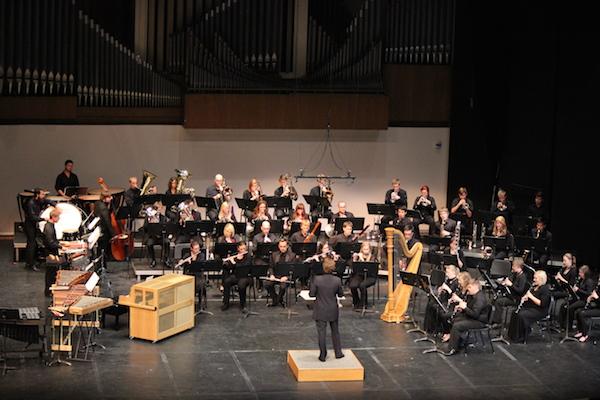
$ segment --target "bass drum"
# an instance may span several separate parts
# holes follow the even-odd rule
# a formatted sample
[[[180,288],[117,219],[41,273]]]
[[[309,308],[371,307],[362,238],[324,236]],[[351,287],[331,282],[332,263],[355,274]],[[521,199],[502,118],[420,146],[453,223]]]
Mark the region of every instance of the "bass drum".
[[[64,237],[77,235],[82,222],[82,211],[77,207],[69,203],[57,203],[56,208],[61,211],[59,220],[55,225],[56,235],[58,240],[62,240]],[[41,218],[48,219],[54,207],[50,206],[44,210],[40,216]],[[43,233],[46,221],[41,221],[39,224],[39,228]]]

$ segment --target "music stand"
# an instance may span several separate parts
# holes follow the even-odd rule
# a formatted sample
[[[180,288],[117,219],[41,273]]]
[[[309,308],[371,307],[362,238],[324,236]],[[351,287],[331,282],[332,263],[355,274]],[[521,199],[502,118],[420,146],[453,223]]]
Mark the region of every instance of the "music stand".
[[[507,237],[484,236],[484,241],[483,239],[484,246],[488,246],[492,247],[493,250],[494,248],[494,253],[496,253],[498,249],[503,250],[507,250],[508,246]]]
[[[443,254],[441,255],[442,263],[444,266],[449,265],[456,265],[454,266],[458,267],[457,255],[445,254]]]
[[[359,252],[361,244],[360,242],[340,242],[336,244],[335,249],[336,253],[340,255],[340,257],[346,260],[350,260],[352,257],[352,253],[356,253]]]
[[[323,212],[331,207],[331,205],[329,201],[326,197],[306,195],[303,195],[305,201],[309,204],[311,212],[316,209],[321,217]]]
[[[214,254],[218,255],[221,259],[225,258],[234,254],[237,252],[237,244],[235,243],[216,243],[214,247]]]
[[[241,235],[242,236],[246,236],[246,223],[242,222],[232,222],[229,224],[232,224],[234,228],[235,234]],[[224,228],[228,223],[224,223],[220,222],[215,224],[216,230],[216,237],[218,238],[222,236]]]
[[[184,232],[188,235],[192,237],[200,237],[202,233],[207,233],[205,234],[210,235],[214,232],[215,223],[209,220],[204,220],[202,221],[186,221],[185,223]]]
[[[359,231],[363,230],[364,226],[364,219],[365,218],[362,217],[358,218],[336,218],[335,221],[335,229],[334,227],[335,232],[342,232],[342,228],[343,224],[347,221],[351,221],[353,225],[352,227],[353,231]]]
[[[483,223],[487,226],[491,225],[495,219],[497,215],[493,212],[485,210],[477,210],[476,216],[475,220],[481,224],[482,223]]]
[[[428,294],[428,287],[423,286],[423,279],[421,275],[404,271],[399,271],[400,278],[403,284],[409,285],[422,290]],[[411,306],[412,310],[410,313],[412,322],[415,327],[411,329],[407,330],[407,333],[420,333],[427,336],[427,332],[419,327],[414,316],[415,312],[415,307],[416,299],[413,299],[413,302],[411,302]],[[432,342],[432,339],[427,340]],[[416,298],[416,292],[415,295]]]
[[[295,280],[300,279],[304,279],[308,278],[308,265],[303,263],[277,263],[274,268],[274,276],[279,277],[287,276],[288,280],[285,282],[280,282],[290,286],[294,284]],[[280,312],[280,314],[287,314],[289,320],[292,315],[298,315],[298,313],[291,311],[290,296],[290,292],[286,287],[286,306],[287,310],[283,312]],[[296,292],[294,293],[294,296],[297,302]],[[293,288],[296,288],[295,284]]]
[[[239,265],[235,264],[233,269],[235,277],[238,281],[243,278],[249,278],[253,280],[252,268],[252,264]],[[248,306],[247,310],[243,313],[243,318],[247,318],[251,315],[259,315],[259,313],[251,311],[251,300],[248,295],[250,293],[246,293]],[[252,283],[252,287],[254,287],[254,283]],[[249,286],[248,285],[247,290],[248,291]]]
[[[452,239],[451,237],[430,236],[427,236],[423,237],[423,242],[427,244],[431,247],[433,245],[434,245],[441,249],[449,246]]]
[[[420,211],[418,210],[411,209],[407,209],[406,212],[406,216],[417,220],[422,221],[423,219],[423,217]]]
[[[371,215],[389,216],[392,217],[395,215],[395,208],[393,205],[387,204],[371,203],[367,203],[368,214]]]
[[[354,273],[361,274],[363,275],[363,281],[366,281],[369,277],[375,279],[375,284],[377,284],[378,271],[379,267],[379,262],[353,262],[352,267]],[[367,309],[367,301],[363,300],[363,305],[362,310],[353,310],[360,313],[363,318],[365,313],[376,313],[376,310],[371,310]],[[375,285],[373,285],[373,302],[375,297]]]
[[[309,263],[304,264],[309,266],[309,270],[311,275],[320,275],[324,274],[322,263],[323,262],[316,261]],[[335,268],[332,274],[337,276],[342,280],[346,267],[346,263],[341,259],[335,262]]]
[[[257,202],[256,200],[245,199],[241,198],[235,198],[235,200],[238,206],[241,210],[248,211],[252,211],[256,208]]]
[[[207,197],[195,196],[194,198],[196,201],[196,205],[200,208],[204,208],[207,210],[217,209],[216,202],[214,201],[216,200],[211,197]]]
[[[169,210],[174,206],[178,206],[181,203],[187,200],[193,198],[188,194],[175,194],[173,195],[164,195],[163,199],[163,203],[168,211]]]
[[[569,336],[570,325],[569,308],[570,303],[571,305],[571,300],[577,300],[577,295],[570,284],[565,284],[561,282],[560,285],[562,288],[566,289],[567,293],[567,298],[565,303],[566,309],[566,314],[565,316],[566,320],[565,335],[559,343],[561,344],[568,341],[573,341],[577,342],[579,339]]]
[[[515,244],[519,250],[527,250],[530,252],[531,260],[532,265],[534,261],[534,252],[541,256],[542,255],[547,253],[548,241],[546,238],[541,238],[537,239],[533,237],[527,236],[515,236]],[[524,258],[524,261],[527,262],[527,258]]]
[[[179,230],[179,226],[175,223],[164,222],[152,223],[145,224],[149,234],[155,237],[160,236],[161,238],[161,258],[163,267],[162,269],[162,273],[164,276],[165,266],[169,255],[165,250],[165,243],[169,242],[168,237],[170,235],[175,236]],[[174,265],[172,269],[174,273]]]
[[[299,242],[301,243],[292,243],[292,252],[300,257],[300,258],[305,259],[316,254],[317,250],[317,242],[309,243],[305,243]]]
[[[275,242],[269,242],[267,243],[263,242],[259,242],[256,249],[255,250],[254,255],[255,259],[260,258],[264,260],[266,259],[270,259],[271,254],[276,251],[277,251],[278,247],[277,243]]]
[[[213,272],[218,272],[222,271],[222,264],[220,260],[206,260],[204,261],[198,261],[191,263],[186,264],[184,268],[184,274],[188,275],[192,275],[196,276],[197,274],[204,275],[205,281],[207,285],[208,279],[208,272],[215,271]],[[201,292],[201,297],[199,300],[200,309],[195,314],[202,314],[215,315],[211,312],[206,310],[208,304],[207,301],[207,288],[205,287]],[[204,305],[203,302],[202,297],[204,297]]]
[[[282,235],[283,233],[283,229],[284,221],[282,220],[267,220],[270,224],[270,233],[274,234],[278,234]],[[254,224],[254,232],[258,232],[257,233],[261,231],[261,225],[265,221],[261,220],[259,221],[255,221]]]
[[[291,198],[287,197],[283,197],[269,196],[270,197],[265,197],[265,201],[267,202],[267,206],[270,208],[279,209],[288,209],[288,210],[292,208],[292,202]]]
[[[161,194],[151,194],[147,195],[143,195],[139,196],[134,199],[134,206],[139,206],[144,205],[153,204],[157,202],[162,202],[165,195]]]

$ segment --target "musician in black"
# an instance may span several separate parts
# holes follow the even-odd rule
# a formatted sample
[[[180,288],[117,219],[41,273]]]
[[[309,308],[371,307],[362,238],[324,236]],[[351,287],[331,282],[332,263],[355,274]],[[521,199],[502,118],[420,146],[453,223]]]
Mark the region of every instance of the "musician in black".
[[[338,210],[336,213],[332,214],[331,219],[330,219],[332,223],[335,223],[335,220],[339,218],[354,218],[354,214],[348,211],[347,210],[346,202],[342,201],[341,201],[339,202],[338,203]]]
[[[143,229],[144,233],[143,242],[146,248],[151,261],[150,264],[151,269],[156,267],[156,261],[154,249],[154,244],[161,244],[163,254],[164,258],[168,257],[170,250],[170,242],[167,237],[163,237],[164,235],[156,230],[150,228],[150,226],[156,226],[156,224],[164,224],[168,222],[168,218],[160,213],[158,209],[154,207],[150,207],[146,209],[146,218]]]
[[[437,208],[435,200],[430,194],[429,186],[423,184],[420,189],[421,194],[416,198],[414,202],[413,209],[419,211],[423,219],[419,221],[417,225],[421,223],[426,223],[429,227],[429,235],[435,235],[436,227],[434,217],[434,213]]]
[[[396,229],[403,230],[405,226],[409,225],[413,227],[415,237],[420,239],[420,233],[418,228],[420,221],[419,219],[408,216],[407,207],[405,206],[401,206],[396,209],[396,214],[395,218],[390,222]]]
[[[453,238],[450,242],[450,246],[444,250],[443,254],[455,256],[456,257],[455,261],[457,266],[461,271],[466,269],[465,258],[463,250],[459,247],[458,238]]]
[[[408,248],[410,249],[417,243],[421,241],[416,237],[415,232],[414,226],[409,224],[405,225],[403,230],[403,234],[407,243]]]
[[[468,219],[472,218],[474,209],[474,204],[468,197],[468,190],[464,187],[460,187],[458,191],[458,197],[453,199],[450,210],[452,214],[456,214],[465,215]]]
[[[243,192],[242,197],[245,200],[249,200],[257,202],[263,199],[263,195],[258,181],[255,177],[249,181],[248,188]],[[253,210],[244,210],[244,214],[247,220],[252,220],[253,214]]]
[[[73,171],[74,162],[69,159],[64,162],[64,169],[57,177],[55,183],[55,189],[58,194],[62,196],[66,196],[65,188],[75,187],[79,187],[79,181],[77,175]]]
[[[425,331],[431,334],[448,333],[450,329],[448,322],[448,317],[444,318],[445,313],[436,300],[430,295],[427,303],[423,325]],[[448,305],[451,295],[458,292],[459,288],[458,281],[458,268],[454,265],[445,265],[445,279],[443,283],[434,289],[435,293],[441,304],[445,307]]]
[[[300,224],[300,230],[291,235],[290,240],[291,243],[315,243],[317,240],[316,234],[310,235],[310,225],[311,225],[309,220],[303,220]]]
[[[215,221],[217,219],[219,206],[224,201],[229,201],[227,193],[224,193],[225,190],[224,179],[223,175],[217,174],[214,179],[214,183],[206,189],[205,196],[214,199],[216,203],[216,208],[211,207],[207,209],[207,216],[211,221]]]
[[[327,357],[326,338],[326,326],[329,321],[331,331],[332,339],[336,359],[344,357],[342,352],[338,321],[339,317],[339,307],[337,301],[337,297],[343,297],[343,291],[342,284],[340,278],[331,274],[335,269],[336,265],[333,259],[326,257],[323,262],[323,268],[324,274],[314,276],[311,285],[309,295],[316,298],[313,310],[313,318],[316,322],[319,346],[320,351],[319,360],[325,362]]]
[[[534,203],[529,206],[527,212],[527,216],[534,221],[540,218],[544,220],[544,221],[548,221],[549,214],[546,206],[544,201],[544,197],[542,192],[537,192],[534,199]]]
[[[456,229],[457,222],[449,217],[449,213],[448,209],[444,207],[439,210],[439,220],[436,224],[435,232],[441,237],[448,237],[453,235]]]
[[[368,288],[376,284],[376,278],[369,276],[365,277],[363,271],[356,269],[355,262],[377,262],[376,257],[373,253],[369,242],[364,241],[361,245],[360,250],[358,253],[353,254],[351,265],[352,273],[348,281],[348,285],[351,291],[353,300],[353,309],[360,309],[368,304]]]
[[[59,221],[60,215],[60,210],[55,209],[50,212],[48,220],[44,226],[43,235],[43,240],[47,255],[45,278],[45,294],[47,297],[51,296],[50,286],[56,281],[57,272],[61,264],[61,260],[59,257],[60,243],[56,235],[55,224]]]
[[[138,186],[138,178],[133,176],[129,178],[128,183],[129,187],[124,194],[124,202],[127,207],[133,207],[135,200],[140,196],[141,192],[140,188]]]
[[[562,299],[567,297],[568,292],[565,288],[566,285],[573,287],[577,279],[577,271],[576,267],[575,258],[571,253],[564,253],[562,260],[562,265],[561,269],[554,277],[555,283],[556,283],[553,289],[553,295],[555,299]]]
[[[512,234],[508,231],[506,220],[503,216],[497,216],[494,221],[491,234],[495,238],[504,238],[505,240],[503,246],[499,245],[494,248],[494,259],[504,259],[508,258],[513,257],[514,253],[514,238]]]
[[[551,232],[547,230],[545,220],[538,218],[535,226],[530,232],[531,237],[539,240],[544,243],[544,249],[533,250],[532,258],[535,262],[537,259],[541,268],[546,267],[551,255],[552,237]]]
[[[456,314],[451,329],[448,350],[444,355],[448,356],[453,355],[458,351],[461,339],[466,332],[470,329],[475,329],[483,327],[487,322],[488,314],[490,305],[489,304],[487,298],[481,289],[481,285],[479,280],[474,279],[469,282],[467,289],[468,295],[467,300],[460,301],[455,307]]]
[[[191,240],[189,250],[185,249],[182,252],[182,257],[185,258],[189,257],[189,264],[206,261],[206,254],[202,250],[202,246],[200,241],[195,240]],[[202,300],[206,295],[207,282],[205,274],[200,272],[195,272],[191,274],[195,277],[195,290],[199,300],[199,303],[202,304]]]
[[[591,318],[600,317],[600,303],[599,299],[600,289],[600,279],[599,279],[594,290],[586,300],[586,305],[575,313],[575,317],[577,322],[577,333],[573,336],[583,343],[588,340]]]
[[[547,276],[545,271],[538,270],[534,273],[533,280],[533,287],[525,293],[521,299],[521,306],[520,310],[512,315],[509,327],[508,334],[512,342],[519,343],[524,343],[531,329],[531,325],[536,321],[538,321],[547,316],[551,300],[550,288],[547,284]]]
[[[579,268],[578,277],[575,283],[572,287],[572,290],[576,296],[573,298],[569,298],[569,301],[564,303],[560,309],[559,316],[559,320],[563,328],[568,326],[569,330],[571,329],[577,311],[585,306],[587,299],[592,293],[596,286],[596,282],[591,277],[591,272],[589,266],[584,265]]]
[[[285,174],[279,176],[279,186],[274,192],[274,197],[285,197],[289,198],[293,201],[296,201],[298,199],[298,195],[297,191],[289,181],[289,175]],[[290,209],[286,208],[275,208],[275,215],[277,219],[281,219],[290,215]]]
[[[495,303],[495,309],[493,317],[493,323],[502,323],[505,313],[505,309],[517,306],[523,296],[527,291],[529,287],[527,276],[524,271],[524,263],[523,259],[519,257],[515,257],[511,268],[512,272],[510,277],[506,277],[499,280],[499,289],[502,293],[502,296],[497,299]],[[504,321],[506,324],[508,321]]]
[[[267,273],[269,280],[264,280],[264,287],[267,291],[272,301],[269,305],[271,307],[279,305],[285,308],[284,301],[284,297],[286,292],[288,277],[286,276],[277,277],[275,274],[275,266],[279,263],[291,263],[297,261],[296,255],[292,252],[286,239],[283,239],[278,242],[278,251],[271,254],[269,266]],[[279,287],[278,294],[276,292],[275,286]],[[279,278],[281,282],[274,281]]]
[[[263,221],[261,224],[261,232],[255,235],[254,236],[252,241],[255,252],[258,248],[259,243],[273,243],[277,241],[277,236],[270,232],[271,225],[269,221]],[[264,254],[262,258],[255,257],[255,263],[261,265],[265,265],[269,263],[270,256]]]
[[[320,173],[317,178],[317,186],[310,189],[309,195],[315,197],[322,197],[331,200],[333,195],[330,187],[328,187],[326,177]],[[326,218],[330,219],[332,213],[330,205],[327,207],[323,207],[320,203],[315,206],[311,204],[310,211],[311,218],[315,221],[319,218]]]
[[[34,188],[34,196],[26,202],[25,211],[24,231],[27,239],[27,243],[25,253],[26,269],[30,269],[34,271],[38,271],[36,257],[37,247],[38,223],[44,220],[40,215],[45,208],[49,206],[54,206],[56,203],[46,199],[47,192],[39,188]]]
[[[105,258],[111,258],[111,250],[110,241],[116,234],[113,228],[111,220],[111,206],[113,198],[109,191],[101,191],[100,199],[94,203],[94,215],[100,218],[99,226],[100,226],[102,235],[99,240],[99,247],[105,251]]]
[[[385,204],[389,204],[393,205],[397,207],[404,206],[408,206],[407,193],[405,190],[401,188],[400,181],[397,177],[392,180],[392,188],[386,191],[384,200]]]
[[[515,204],[509,199],[506,191],[500,188],[497,193],[497,198],[496,204],[492,205],[491,211],[494,217],[503,216],[509,225],[512,223],[512,218],[515,208]]]
[[[221,307],[222,312],[229,308],[231,287],[237,285],[238,292],[240,300],[240,307],[244,313],[246,309],[246,290],[248,286],[252,286],[252,277],[242,277],[238,279],[235,273],[235,268],[238,266],[246,266],[252,264],[251,259],[247,251],[247,246],[245,242],[239,242],[237,245],[237,254],[223,264],[223,304]]]
[[[447,310],[444,314],[443,310],[437,310],[440,314],[439,319],[443,334],[442,337],[442,342],[447,343],[451,337],[450,333],[454,319],[454,318],[459,312],[454,309],[458,304],[468,298],[468,285],[473,279],[469,272],[463,271],[465,272],[459,272],[457,276],[457,281],[458,285],[456,289],[451,292],[448,290],[454,288],[454,286],[446,289],[448,299],[447,302]]]
[[[219,236],[217,240],[217,243],[227,243],[229,244],[238,243],[240,240],[239,236],[235,234],[235,228],[233,224],[231,223],[227,223],[223,228],[223,235]]]
[[[352,233],[353,229],[353,223],[350,221],[345,221],[342,225],[342,233],[336,235],[329,239],[329,244],[330,248],[335,249],[338,243],[352,243],[356,240]],[[348,255],[342,255],[343,258],[348,259]]]

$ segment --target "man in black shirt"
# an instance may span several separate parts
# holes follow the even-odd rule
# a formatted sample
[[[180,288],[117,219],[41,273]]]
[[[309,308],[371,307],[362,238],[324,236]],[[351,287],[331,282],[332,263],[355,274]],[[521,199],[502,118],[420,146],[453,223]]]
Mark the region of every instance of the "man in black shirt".
[[[496,205],[492,207],[491,211],[494,217],[503,216],[509,225],[512,223],[512,216],[515,210],[515,206],[513,202],[509,199],[506,191],[500,188],[497,193],[497,200]]]
[[[285,239],[281,239],[278,244],[278,251],[271,254],[269,268],[266,275],[272,280],[264,280],[264,286],[273,302],[268,306],[275,306],[280,305],[284,307],[283,299],[286,292],[288,276],[277,277],[275,274],[275,268],[278,263],[291,263],[296,261],[297,257],[289,248],[289,242]],[[275,285],[279,286],[279,293],[276,294],[275,289]],[[280,282],[274,281],[278,277],[282,281]]]
[[[73,161],[69,159],[65,161],[65,166],[63,171],[57,177],[55,183],[55,189],[58,194],[62,196],[66,196],[65,188],[70,187],[79,187],[79,182],[78,178],[76,174],[72,172],[73,168]]]
[[[128,182],[130,187],[125,191],[124,196],[124,202],[127,207],[133,207],[136,198],[140,196],[141,191],[138,186],[138,181],[137,177],[130,177]]]
[[[548,221],[548,214],[547,209],[544,202],[543,193],[541,192],[537,192],[534,199],[534,203],[529,206],[528,209],[527,216],[534,220],[534,221],[540,218],[544,220],[544,221]]]
[[[536,222],[535,226],[530,233],[532,238],[536,239],[541,244],[535,248],[532,255],[532,260],[539,260],[540,267],[545,268],[550,258],[551,249],[552,241],[552,233],[546,229],[546,225],[544,220],[540,218]]]
[[[38,230],[38,223],[44,220],[40,216],[43,210],[48,206],[54,206],[55,203],[46,199],[47,192],[37,187],[34,191],[34,197],[27,201],[25,209],[25,214],[24,229],[27,240],[27,244],[25,252],[26,268],[38,271],[35,258],[36,254],[37,246],[36,238]]]
[[[504,291],[505,295],[497,299],[495,303],[496,308],[494,312],[493,321],[495,323],[499,323],[503,322],[504,312],[507,307],[514,307],[519,303],[521,298],[529,288],[527,277],[523,270],[524,262],[522,258],[516,256],[512,263],[512,275],[503,279],[498,283],[505,287]],[[508,323],[508,321],[504,321],[504,323]]]
[[[105,250],[105,255],[109,260],[111,256],[110,245],[110,241],[115,235],[111,221],[111,213],[110,209],[112,200],[112,195],[107,191],[103,191],[100,196],[102,198],[94,203],[94,215],[100,218],[99,225],[101,229],[102,235],[99,241],[99,248]]]
[[[235,272],[235,268],[238,266],[247,266],[253,264],[250,256],[247,252],[247,246],[245,242],[239,242],[237,245],[237,256],[230,260],[225,262],[223,266],[223,304],[220,310],[224,311],[229,308],[231,286],[237,285],[238,292],[240,300],[240,307],[244,313],[246,310],[246,288],[252,285],[252,277],[242,277],[238,279]]]
[[[296,190],[293,186],[289,181],[290,177],[286,174],[279,176],[279,186],[274,192],[274,197],[287,197],[294,201],[298,200],[298,194]],[[275,208],[275,215],[277,219],[281,219],[290,214],[290,210],[286,208]]]
[[[49,218],[44,226],[43,237],[44,246],[48,254],[48,262],[46,263],[45,282],[45,294],[48,298],[51,295],[50,286],[55,282],[57,273],[60,263],[59,255],[60,243],[57,238],[55,227],[55,224],[59,221],[60,211],[55,209],[50,212]]]
[[[392,188],[388,190],[385,195],[385,204],[391,204],[397,206],[407,206],[407,192],[400,187],[400,180],[396,178],[392,182]]]

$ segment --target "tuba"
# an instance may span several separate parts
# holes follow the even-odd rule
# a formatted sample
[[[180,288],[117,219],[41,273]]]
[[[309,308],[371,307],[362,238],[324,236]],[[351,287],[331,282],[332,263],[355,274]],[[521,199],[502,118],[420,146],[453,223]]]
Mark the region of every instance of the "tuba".
[[[176,182],[177,180],[177,185],[176,189],[178,194],[180,194],[184,193],[185,189],[185,181],[192,175],[187,171],[189,170],[181,169],[175,169],[176,175],[177,173]]]
[[[157,177],[156,175],[146,170],[143,170],[143,177],[142,186],[141,190],[140,195],[146,195],[152,181],[156,179]]]

